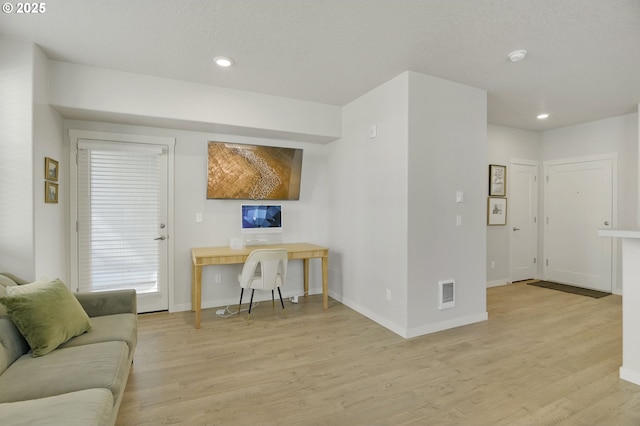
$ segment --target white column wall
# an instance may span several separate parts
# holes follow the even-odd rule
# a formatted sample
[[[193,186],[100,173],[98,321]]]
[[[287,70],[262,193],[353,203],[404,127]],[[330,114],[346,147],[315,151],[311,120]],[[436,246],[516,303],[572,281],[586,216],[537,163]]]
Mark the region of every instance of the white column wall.
[[[486,273],[485,188],[487,147],[486,142],[486,91],[411,72],[405,72],[345,106],[343,113],[343,139],[329,144],[329,225],[332,254],[330,262],[330,286],[332,294],[344,303],[404,337],[411,337],[486,319]],[[438,280],[456,279],[457,293],[455,309],[438,310]],[[454,202],[457,189],[465,192],[465,203]],[[456,214],[463,215],[463,226],[456,227]],[[372,126],[376,126],[377,137],[369,137]]]
[[[329,226],[330,268],[329,280],[330,294],[352,308],[399,334],[403,335],[406,326],[407,238],[407,189],[408,73],[403,73],[343,107],[343,138],[328,145]],[[377,137],[369,138],[370,126],[376,126]],[[387,301],[387,289],[390,297]]]
[[[407,337],[420,335],[487,319],[486,304],[486,250],[487,144],[486,91],[421,74],[410,72],[409,86],[408,215],[408,244]],[[439,310],[439,281],[455,279],[455,308]],[[462,203],[456,203],[456,191],[463,191],[464,199]],[[462,221],[461,227],[455,224],[458,214]]]
[[[13,273],[25,279],[34,279],[35,274],[34,261],[34,213],[32,124],[33,120],[33,44],[17,41],[0,35],[0,172],[2,176],[0,182],[0,270]]]
[[[49,105],[49,61],[39,47],[34,46],[34,85],[33,108],[33,165],[34,227],[35,277],[59,278],[69,285],[68,232],[68,204],[69,184],[67,175],[68,165],[63,143],[63,121],[60,115]],[[45,179],[44,166],[45,157],[51,158],[59,162],[58,198],[58,204],[44,203],[44,183]]]

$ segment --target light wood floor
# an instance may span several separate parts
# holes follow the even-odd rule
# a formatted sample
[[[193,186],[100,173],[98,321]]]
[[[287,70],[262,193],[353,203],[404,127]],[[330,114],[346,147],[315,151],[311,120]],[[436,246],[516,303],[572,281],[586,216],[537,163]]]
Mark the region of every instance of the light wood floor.
[[[116,425],[541,425],[640,425],[640,387],[618,379],[621,360],[621,298],[615,295],[597,299],[534,287],[521,283],[488,289],[488,321],[408,340],[398,336],[330,298],[330,310],[322,312],[320,296],[311,296],[310,301],[294,305],[287,303],[288,319],[284,319],[277,305],[275,317],[269,303],[261,303],[252,314],[252,323],[246,327],[245,317],[217,318],[214,309],[203,310],[202,329],[193,329],[193,312],[140,315],[138,347]]]

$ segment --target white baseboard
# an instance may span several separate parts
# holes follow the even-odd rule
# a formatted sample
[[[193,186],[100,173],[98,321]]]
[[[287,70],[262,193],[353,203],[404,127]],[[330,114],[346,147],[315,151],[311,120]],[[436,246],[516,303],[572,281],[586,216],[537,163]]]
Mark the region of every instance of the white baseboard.
[[[495,287],[500,286],[511,284],[511,282],[507,279],[499,279],[501,280],[496,280],[488,282],[487,283],[487,288],[491,287]]]
[[[622,366],[619,370],[619,374],[620,378],[629,382],[633,383],[637,385],[640,385],[640,372],[633,370],[631,370]]]
[[[484,321],[488,319],[488,312],[481,314],[468,316],[445,321],[438,323],[417,327],[410,329],[398,325],[345,298],[338,295],[335,295],[330,292],[331,297],[382,326],[406,339],[445,330],[478,322]]]
[[[388,320],[352,301],[330,291],[329,295],[334,299],[357,312],[363,315],[382,326],[399,335],[406,338],[405,333],[406,329]]]
[[[239,299],[239,286],[238,288],[238,297],[233,298],[206,300],[202,300],[202,309],[230,306],[237,306]],[[174,312],[191,311],[191,303],[184,303],[182,304],[175,304],[170,310],[170,312]],[[254,302],[269,301],[271,300],[269,292],[256,292],[254,298]],[[285,301],[292,297],[302,295],[301,291],[295,290],[290,291],[282,291],[282,296]],[[322,293],[321,289],[309,289],[309,294],[312,295]],[[250,299],[245,293],[243,304],[248,303]],[[276,301],[277,299],[277,293],[276,295]]]
[[[488,320],[488,312],[483,313],[445,321],[433,324],[426,325],[409,329],[404,337],[409,338],[416,337],[450,329],[471,324]]]

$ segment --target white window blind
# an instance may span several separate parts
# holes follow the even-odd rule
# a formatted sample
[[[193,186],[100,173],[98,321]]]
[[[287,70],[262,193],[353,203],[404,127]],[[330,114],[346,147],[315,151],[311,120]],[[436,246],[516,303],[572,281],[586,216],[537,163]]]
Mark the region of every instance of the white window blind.
[[[80,291],[98,291],[127,288],[134,288],[140,294],[158,292],[158,280],[161,246],[157,240],[162,226],[164,201],[162,188],[163,178],[163,148],[154,146],[78,141],[78,192],[78,278]]]

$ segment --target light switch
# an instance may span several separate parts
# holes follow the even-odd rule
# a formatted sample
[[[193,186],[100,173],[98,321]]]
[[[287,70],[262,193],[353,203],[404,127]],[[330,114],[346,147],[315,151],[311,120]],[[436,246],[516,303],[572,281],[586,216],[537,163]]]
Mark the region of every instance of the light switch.
[[[457,203],[461,203],[464,202],[464,192],[462,191],[457,191],[456,194],[456,201]]]
[[[461,215],[457,215],[456,218],[456,226],[462,226],[462,217]]]
[[[203,217],[202,213],[196,213],[196,222],[201,222],[203,221]]]
[[[377,125],[371,125],[369,129],[369,138],[372,139],[377,137]]]

